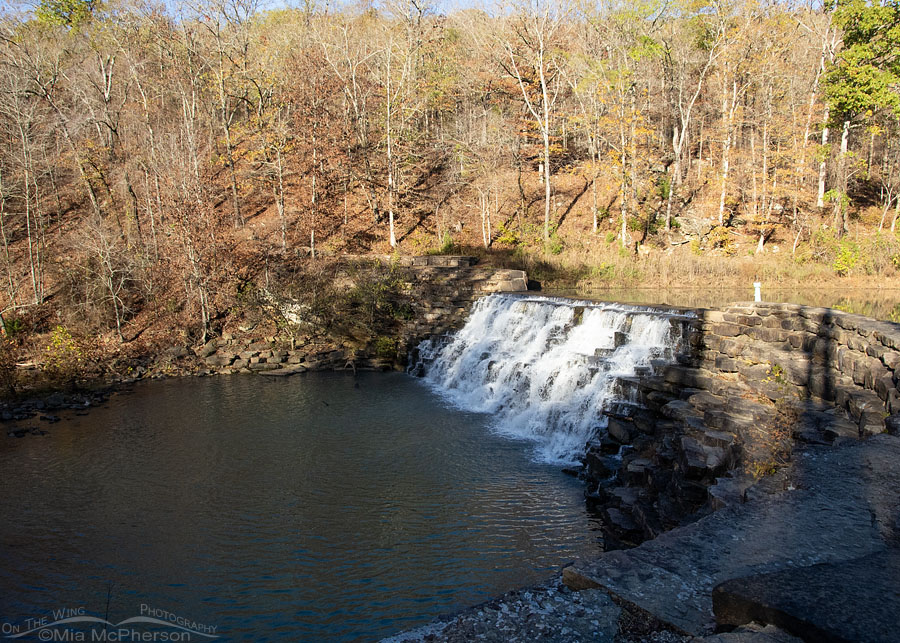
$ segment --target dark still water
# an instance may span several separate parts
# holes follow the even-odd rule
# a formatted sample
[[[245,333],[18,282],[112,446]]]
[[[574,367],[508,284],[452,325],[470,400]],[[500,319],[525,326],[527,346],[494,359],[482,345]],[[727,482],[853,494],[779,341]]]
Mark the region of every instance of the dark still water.
[[[599,525],[585,512],[581,485],[552,466],[532,461],[530,445],[496,436],[486,428],[490,417],[449,408],[420,382],[402,374],[307,374],[286,379],[240,376],[148,382],[112,399],[106,407],[47,427],[49,436],[0,437],[0,624],[24,624],[27,618],[51,617],[54,610],[83,607],[85,613],[117,623],[140,614],[141,603],[216,628],[220,640],[373,640],[549,575],[566,561],[599,550]]]

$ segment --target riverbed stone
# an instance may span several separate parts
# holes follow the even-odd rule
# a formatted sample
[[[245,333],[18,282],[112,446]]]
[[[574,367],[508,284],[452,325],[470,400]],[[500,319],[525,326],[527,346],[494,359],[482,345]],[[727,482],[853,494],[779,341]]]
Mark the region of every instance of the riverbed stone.
[[[893,435],[897,435],[900,434],[900,413],[886,417],[884,421],[885,428],[887,432]]]
[[[281,368],[279,364],[273,364],[262,362],[248,364],[250,365],[247,367],[252,371],[260,372],[272,370]]]
[[[202,359],[208,358],[216,352],[218,348],[217,342],[215,339],[211,339],[205,344],[197,351],[197,355]]]
[[[295,374],[304,372],[308,369],[301,365],[296,365],[284,367],[279,367],[273,364],[274,368],[270,370],[258,370],[259,375],[275,377],[288,377]]]

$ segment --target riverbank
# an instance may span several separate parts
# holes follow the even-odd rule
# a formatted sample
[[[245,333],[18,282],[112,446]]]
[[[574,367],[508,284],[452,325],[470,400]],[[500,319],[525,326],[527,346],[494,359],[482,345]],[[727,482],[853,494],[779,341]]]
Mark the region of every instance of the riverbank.
[[[240,353],[271,363],[262,351],[293,351],[310,344],[321,345],[310,360],[328,360],[327,352],[345,351],[334,360],[353,361],[356,355],[380,360],[372,367],[383,368],[410,347],[397,330],[419,315],[425,335],[432,320],[445,315],[440,302],[425,306],[436,294],[412,285],[415,280],[402,273],[476,271],[524,271],[529,285],[546,293],[640,304],[708,308],[752,297],[753,282],[760,281],[764,299],[828,307],[887,320],[900,320],[900,289],[890,287],[891,279],[873,279],[855,272],[841,277],[827,266],[816,273],[794,273],[791,260],[773,254],[757,257],[722,256],[686,257],[679,251],[669,254],[657,248],[647,253],[628,254],[601,248],[589,256],[563,252],[559,255],[516,249],[465,247],[466,255],[365,255],[311,260],[290,254],[257,258],[250,267],[225,279],[217,294],[216,312],[207,320],[205,337],[186,301],[166,300],[144,307],[125,320],[120,340],[113,328],[97,331],[93,320],[68,314],[53,297],[40,306],[22,308],[3,316],[6,339],[0,348],[0,392],[18,389],[27,398],[69,388],[75,383],[190,374],[222,367],[191,359],[213,339],[238,338],[235,350],[239,370],[245,368]],[[463,309],[468,303],[467,278],[443,286],[443,305],[459,298]],[[257,354],[248,345],[262,342],[269,344]],[[425,281],[438,284],[441,277],[429,274]]]

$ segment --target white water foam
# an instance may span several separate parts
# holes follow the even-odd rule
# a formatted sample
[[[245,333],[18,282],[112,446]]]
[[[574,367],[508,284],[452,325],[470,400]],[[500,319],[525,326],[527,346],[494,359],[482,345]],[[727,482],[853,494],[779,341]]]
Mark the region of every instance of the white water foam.
[[[682,335],[672,323],[672,313],[644,308],[530,296],[492,295],[477,301],[464,327],[448,339],[425,340],[419,347],[419,359],[410,370],[422,374],[431,387],[461,409],[494,415],[494,429],[507,436],[535,441],[537,459],[556,464],[575,464],[596,431],[605,427],[604,409],[623,398],[617,392],[616,379],[638,375],[656,359],[672,360]]]

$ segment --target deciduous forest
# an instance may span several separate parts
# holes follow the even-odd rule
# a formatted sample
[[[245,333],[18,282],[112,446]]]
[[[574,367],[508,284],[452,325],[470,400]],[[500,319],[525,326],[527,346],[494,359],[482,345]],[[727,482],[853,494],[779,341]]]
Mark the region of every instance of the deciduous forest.
[[[744,0],[530,1],[453,5],[427,0],[392,0],[269,6],[253,0],[141,1],[41,0],[36,4],[9,4],[0,15],[0,296],[6,334],[62,332],[117,351],[149,328],[199,342],[240,303],[250,284],[266,284],[284,262],[312,266],[347,254],[464,252],[518,267],[550,266],[582,285],[753,280],[896,279],[900,266],[900,3],[895,0],[818,2]]]

